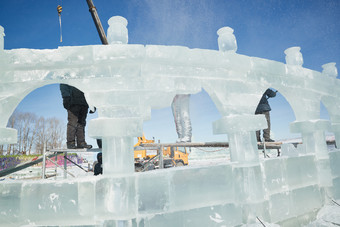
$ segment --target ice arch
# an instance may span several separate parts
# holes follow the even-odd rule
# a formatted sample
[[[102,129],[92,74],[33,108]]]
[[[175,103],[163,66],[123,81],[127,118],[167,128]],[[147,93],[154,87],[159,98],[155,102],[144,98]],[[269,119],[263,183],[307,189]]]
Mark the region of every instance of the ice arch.
[[[326,130],[330,127],[329,122],[319,119],[319,108],[321,99],[325,104],[334,123],[333,129],[336,133],[339,115],[333,104],[340,98],[339,81],[326,74],[304,68],[298,65],[291,65],[269,60],[232,53],[213,50],[191,49],[179,46],[167,46],[120,44],[105,46],[95,45],[91,46],[65,47],[49,50],[20,49],[8,50],[1,50],[1,90],[0,111],[2,117],[0,123],[2,139],[2,143],[16,142],[16,134],[13,130],[5,128],[9,117],[18,103],[31,91],[41,86],[53,83],[66,83],[77,87],[85,92],[87,100],[97,106],[99,118],[90,122],[90,135],[94,137],[115,137],[124,138],[138,136],[142,131],[142,122],[150,117],[150,109],[169,106],[174,95],[180,93],[195,93],[204,88],[211,97],[223,117],[213,124],[214,133],[223,133],[229,135],[231,146],[234,151],[234,161],[245,162],[257,162],[257,153],[255,139],[253,132],[258,129],[265,127],[264,117],[252,115],[254,110],[263,91],[269,87],[275,87],[284,95],[291,106],[296,116],[296,121],[291,124],[291,131],[300,132],[305,140],[317,139],[314,133]],[[119,140],[117,147],[126,142]]]

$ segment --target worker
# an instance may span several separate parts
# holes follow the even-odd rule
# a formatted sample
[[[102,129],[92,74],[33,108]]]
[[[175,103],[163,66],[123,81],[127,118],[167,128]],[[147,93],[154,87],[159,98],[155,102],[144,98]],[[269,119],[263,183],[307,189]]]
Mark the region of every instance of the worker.
[[[178,138],[176,142],[191,142],[192,132],[192,131],[189,108],[190,100],[190,94],[181,94],[175,96],[171,105],[175,123],[176,129],[178,136]]]
[[[91,149],[93,145],[88,145],[85,141],[85,129],[87,113],[89,107],[87,103],[83,92],[72,86],[64,84],[60,84],[61,96],[62,94],[64,108],[66,109],[68,113],[67,136],[67,148],[70,149],[84,148]]]
[[[270,114],[271,108],[268,102],[268,99],[271,98],[275,97],[278,91],[274,91],[270,89],[267,89],[261,98],[261,99],[256,109],[255,114],[264,114],[267,121],[267,128],[265,129],[263,129],[263,137],[266,143],[267,142],[274,142],[274,140],[270,138],[270,131],[271,127],[270,118]],[[259,129],[257,132],[256,130],[257,141],[260,142],[261,142],[261,134]]]
[[[102,162],[102,154],[101,152],[97,154],[97,162],[94,166],[94,175],[98,175],[103,173]]]

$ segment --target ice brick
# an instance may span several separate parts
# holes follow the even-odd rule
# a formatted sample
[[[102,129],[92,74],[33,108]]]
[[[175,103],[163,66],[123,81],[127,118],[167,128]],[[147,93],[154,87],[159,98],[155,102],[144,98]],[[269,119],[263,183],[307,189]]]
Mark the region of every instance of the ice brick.
[[[338,178],[334,178],[333,181],[333,186],[332,190],[333,194],[333,198],[339,200],[340,198],[340,177],[336,177]]]
[[[294,208],[294,215],[298,216],[312,211],[320,208],[323,206],[320,189],[317,185],[312,185],[310,186],[301,188],[293,190],[292,193],[292,200]]]
[[[79,214],[82,216],[86,216],[88,217],[93,216],[94,212],[93,211],[95,207],[95,195],[96,197],[95,188],[95,182],[93,181],[80,181],[78,184],[78,204]]]
[[[261,220],[263,221],[270,222],[269,202],[268,200],[265,201],[257,203],[250,203],[244,204],[242,205],[243,217],[243,222],[246,223],[251,223],[258,222],[257,217]]]
[[[139,91],[96,91],[94,92],[90,92],[86,97],[94,103],[96,103],[96,106],[126,106],[128,105],[135,106],[140,104],[140,99],[138,98],[142,95],[137,92]]]
[[[69,219],[79,217],[78,206],[78,183],[76,182],[69,183],[65,182],[61,182],[55,183],[56,182],[37,181],[39,182],[29,183],[27,182],[23,184],[21,198],[21,212],[23,216],[28,218],[32,221],[37,222],[42,222],[46,221],[48,216],[49,223],[61,221],[60,220],[61,215],[65,219]]]
[[[137,174],[138,202],[138,208],[139,212],[143,213],[156,212],[163,212],[168,210],[169,208],[170,192],[169,188],[171,183],[171,179],[168,171],[150,171],[141,173]]]
[[[329,158],[320,159],[322,158],[316,160],[316,163],[318,175],[318,182],[320,186],[327,187],[331,187],[332,185],[332,175],[330,167],[330,162]]]
[[[295,157],[291,157],[287,159],[287,164],[286,168],[287,174],[287,180],[289,187],[295,187],[303,185],[309,185],[318,183],[318,175],[315,160],[315,156],[311,155],[307,155],[305,156]]]
[[[271,195],[269,198],[270,204],[270,211],[271,221],[275,223],[289,218],[293,216],[294,216],[294,209],[292,200],[291,196],[291,192],[287,191]]]
[[[202,226],[216,227],[227,226],[236,226],[242,224],[242,208],[234,204],[227,204],[221,205],[211,206],[199,208],[171,213],[158,214],[143,218],[145,219],[142,222],[144,227],[160,227],[158,226],[166,227],[170,227],[179,226],[183,227]]]
[[[339,166],[340,160],[340,151],[338,150],[330,152],[329,153],[330,167],[332,172],[332,176],[335,177],[340,177],[340,164]]]
[[[184,209],[203,206],[209,204],[234,201],[233,183],[232,182],[233,177],[232,170],[230,165],[218,165],[218,166],[184,169],[175,169],[171,171],[172,179],[170,186],[171,191],[170,204],[170,209],[173,210]]]
[[[17,143],[17,130],[12,128],[0,128],[0,136],[1,134],[0,140],[0,144],[13,144]]]
[[[135,176],[123,176],[121,177],[109,177],[111,178],[102,177],[97,181],[95,190],[96,192],[96,205],[94,211],[96,215],[104,217],[108,217],[112,219],[119,220],[124,220],[131,219],[136,217],[138,207],[137,204],[136,192],[135,183]]]
[[[3,181],[0,185],[0,225],[9,226],[11,226],[11,224],[16,222],[19,218],[21,214],[20,209],[21,199],[20,194],[21,196],[21,192],[22,184],[17,182],[10,183],[4,182]]]
[[[293,144],[288,144],[289,143],[285,144],[282,144],[281,147],[281,156],[295,157],[299,155],[298,150],[297,152],[297,148],[295,148]]]
[[[250,165],[246,166],[237,166],[233,167],[233,179],[235,187],[235,199],[240,202],[244,203],[249,202],[261,202],[264,198],[264,191],[262,173],[260,165]]]
[[[140,118],[134,117],[136,118],[131,117],[129,118],[104,118],[92,119],[89,123],[89,136],[94,138],[101,137],[112,137],[117,136],[115,137],[128,136],[140,136],[140,135],[142,131],[142,119]]]
[[[272,194],[275,192],[279,192],[285,189],[287,189],[287,185],[286,166],[286,158],[274,158],[272,159],[267,159],[263,162],[265,179],[265,184],[267,189],[270,194]]]

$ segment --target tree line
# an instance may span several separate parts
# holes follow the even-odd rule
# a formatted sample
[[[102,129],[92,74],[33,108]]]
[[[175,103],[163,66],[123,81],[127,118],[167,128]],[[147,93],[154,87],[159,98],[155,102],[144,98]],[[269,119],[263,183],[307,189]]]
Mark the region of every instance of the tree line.
[[[14,155],[21,154],[25,155],[38,154],[42,154],[45,143],[47,145],[47,149],[60,148],[62,147],[65,134],[65,124],[60,120],[56,118],[49,118],[39,117],[33,113],[14,112],[10,118],[7,127],[13,128],[17,130],[18,134],[18,140],[17,144],[4,145],[0,145],[0,155]]]

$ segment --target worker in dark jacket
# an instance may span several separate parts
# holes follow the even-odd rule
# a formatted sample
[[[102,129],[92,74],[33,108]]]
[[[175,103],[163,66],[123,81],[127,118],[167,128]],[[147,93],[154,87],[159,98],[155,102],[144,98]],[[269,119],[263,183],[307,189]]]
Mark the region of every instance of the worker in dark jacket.
[[[67,137],[67,149],[85,148],[89,149],[93,147],[85,142],[85,129],[87,113],[89,107],[87,103],[83,92],[72,86],[64,84],[60,84],[60,88],[63,100],[63,104],[64,108],[68,111]]]
[[[103,170],[102,165],[102,153],[98,153],[97,156],[97,162],[94,167],[94,175],[97,175],[102,174]]]
[[[268,98],[271,98],[276,96],[277,91],[274,92],[273,90],[269,89],[267,89],[263,95],[259,103],[255,112],[256,116],[258,114],[264,114],[266,118],[268,128],[264,129],[263,132],[263,137],[266,143],[267,142],[273,142],[275,141],[270,138],[270,131],[271,127],[270,118],[270,114],[271,108],[268,102]],[[256,130],[257,141],[260,142],[261,142],[261,138],[260,131],[259,129],[257,132]]]

